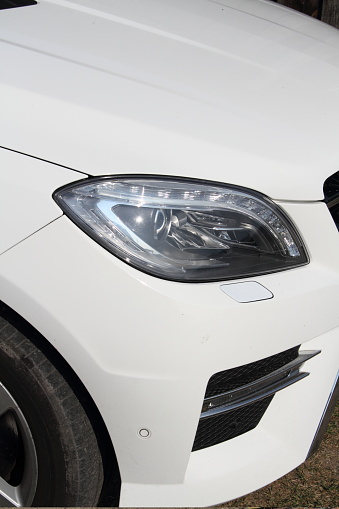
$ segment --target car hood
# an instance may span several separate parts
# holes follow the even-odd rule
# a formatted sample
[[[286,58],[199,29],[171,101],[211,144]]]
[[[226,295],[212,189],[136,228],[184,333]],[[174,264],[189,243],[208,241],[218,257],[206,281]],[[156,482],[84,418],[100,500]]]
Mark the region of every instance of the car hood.
[[[0,46],[2,111],[0,123],[0,145],[92,175],[113,174],[145,174],[176,175],[225,182],[258,190],[275,199],[296,200],[321,200],[323,181],[339,167],[338,121],[339,115],[339,31],[310,18],[263,0],[42,0],[37,5],[0,11],[1,42]]]

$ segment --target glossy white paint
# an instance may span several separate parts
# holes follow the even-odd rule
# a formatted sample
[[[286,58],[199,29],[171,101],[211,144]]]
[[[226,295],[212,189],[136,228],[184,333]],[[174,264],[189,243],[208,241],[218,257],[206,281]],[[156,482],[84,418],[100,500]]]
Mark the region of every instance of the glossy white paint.
[[[52,193],[60,186],[85,177],[77,172],[68,170],[55,165],[0,148],[0,254],[62,215],[61,211],[52,198]]]
[[[245,282],[231,283],[225,284],[220,286],[220,289],[230,297],[238,302],[243,303],[255,302],[257,301],[270,299],[274,297],[272,292],[259,283],[255,281],[247,281]]]
[[[338,232],[322,199],[323,181],[338,169],[339,63],[339,32],[311,19],[262,0],[124,0],[41,1],[37,6],[0,12],[0,96],[1,100],[0,145],[34,156],[30,157],[0,148],[0,299],[17,311],[46,337],[76,372],[97,404],[114,444],[122,479],[121,506],[195,506],[216,504],[250,492],[286,473],[305,459],[337,373],[339,353],[339,313]],[[220,290],[221,283],[186,284],[164,281],[139,272],[108,253],[65,218],[50,196],[57,187],[85,176],[113,173],[176,175],[219,181],[253,188],[270,196],[284,209],[299,230],[311,259],[308,266],[254,278],[275,297],[255,302],[238,302]],[[310,376],[276,395],[256,429],[222,444],[191,453],[207,381],[216,372],[265,358],[299,344],[303,350],[322,349],[322,353],[306,363]],[[140,430],[149,430],[148,439],[140,435]]]
[[[36,6],[2,11],[0,19],[1,97],[7,99],[2,105],[1,145],[92,174],[115,173],[145,173],[181,175],[232,183],[259,190],[274,198],[300,200],[321,200],[323,180],[338,168],[337,143],[337,119],[339,115],[339,39],[337,30],[301,15],[261,1],[154,0],[76,1],[43,0]]]
[[[173,486],[122,483],[121,506],[147,506],[160,507],[165,501],[166,506],[179,507],[185,506],[202,507],[237,498],[245,493],[253,491],[259,486],[264,486],[277,479],[303,462],[307,454],[310,440],[313,435],[315,423],[320,420],[324,402],[331,389],[338,367],[338,329],[305,344],[306,349],[324,348],[328,351],[325,358],[307,362],[307,369],[311,370],[311,375],[293,386],[275,395],[272,405],[265,414],[259,426],[251,431],[230,441],[191,454],[188,464],[184,481]],[[311,393],[314,405],[311,412],[308,397]]]
[[[123,483],[121,505],[126,506],[211,505],[255,489],[292,469],[305,459],[336,374],[339,354],[337,300],[339,284],[336,255],[339,248],[338,235],[324,204],[295,204],[285,204],[286,210],[302,232],[312,260],[306,267],[255,278],[274,293],[274,299],[246,304],[236,302],[221,292],[219,283],[205,284],[181,284],[153,278],[132,269],[97,245],[63,216],[3,255],[0,260],[0,284],[2,299],[38,328],[68,361],[83,381],[97,404],[108,428],[117,454]],[[190,453],[207,381],[213,373],[271,355],[300,343],[307,349],[322,349],[322,354],[306,364],[313,375],[278,395],[259,426],[249,434],[207,450]],[[139,439],[138,432],[142,427],[151,430],[150,440]],[[315,219],[322,234],[322,246],[314,232]],[[279,462],[274,460],[280,450]]]

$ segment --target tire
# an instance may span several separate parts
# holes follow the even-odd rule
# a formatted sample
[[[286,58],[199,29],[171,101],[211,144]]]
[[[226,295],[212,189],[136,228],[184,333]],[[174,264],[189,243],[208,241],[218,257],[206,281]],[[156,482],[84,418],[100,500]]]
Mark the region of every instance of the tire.
[[[97,506],[103,482],[103,469],[101,456],[95,435],[90,422],[81,404],[66,381],[49,360],[36,346],[12,325],[0,316],[0,494],[0,506],[46,506],[53,507]]]

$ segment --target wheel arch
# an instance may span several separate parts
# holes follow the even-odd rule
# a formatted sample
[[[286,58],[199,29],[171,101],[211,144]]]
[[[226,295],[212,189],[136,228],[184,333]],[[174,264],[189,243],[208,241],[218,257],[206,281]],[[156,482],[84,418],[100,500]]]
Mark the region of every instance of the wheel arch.
[[[83,407],[90,421],[97,439],[103,462],[104,468],[104,482],[99,501],[99,506],[118,506],[119,504],[121,481],[118,463],[111,438],[103,418],[91,395],[82,381],[71,366],[46,337],[41,334],[38,329],[12,307],[9,306],[4,300],[0,300],[0,316],[5,319],[24,335],[52,362],[55,367],[61,374],[69,385]]]

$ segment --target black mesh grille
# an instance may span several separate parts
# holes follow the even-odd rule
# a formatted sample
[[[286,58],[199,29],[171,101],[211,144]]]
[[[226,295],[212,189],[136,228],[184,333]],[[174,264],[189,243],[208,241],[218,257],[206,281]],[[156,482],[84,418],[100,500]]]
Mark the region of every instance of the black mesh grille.
[[[192,451],[200,450],[220,443],[236,437],[253,429],[258,425],[273,397],[274,396],[270,396],[264,399],[248,405],[239,409],[216,415],[200,420],[195,439]]]
[[[339,231],[339,171],[333,175],[326,180],[324,184],[324,193],[325,201],[327,204],[330,212],[336,225]]]
[[[338,196],[339,196],[339,171],[338,171],[327,179],[324,184],[324,191],[325,201],[327,202]]]
[[[28,6],[30,5],[34,5],[38,2],[34,0],[0,0],[0,10],[5,9]]]
[[[214,415],[200,420],[197,431],[192,451],[199,450],[228,440],[254,429],[259,423],[274,396],[270,396],[261,400],[231,411]],[[206,391],[205,398],[216,396],[221,394],[243,386],[267,375],[289,363],[298,357],[299,345],[288,350],[261,360],[217,373],[210,378]]]
[[[299,346],[298,346],[264,359],[235,368],[216,373],[210,379],[206,391],[205,398],[214,396],[237,388],[252,382],[276,370],[295,359],[298,355]]]

